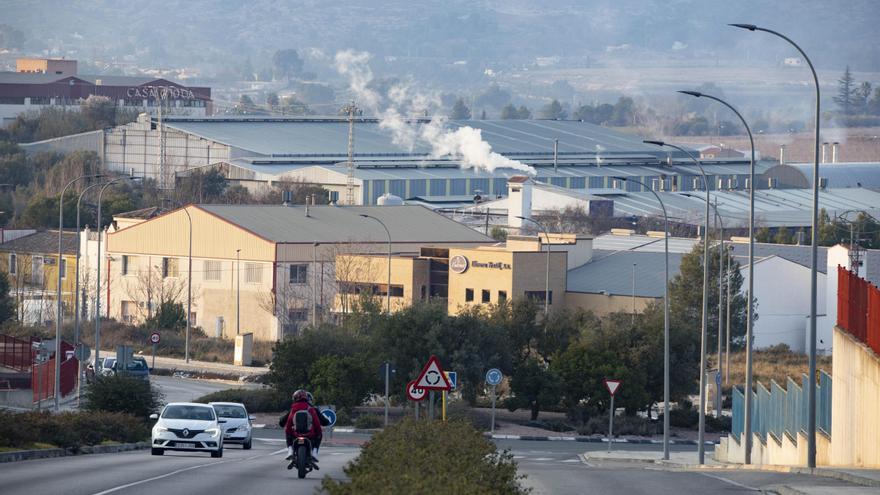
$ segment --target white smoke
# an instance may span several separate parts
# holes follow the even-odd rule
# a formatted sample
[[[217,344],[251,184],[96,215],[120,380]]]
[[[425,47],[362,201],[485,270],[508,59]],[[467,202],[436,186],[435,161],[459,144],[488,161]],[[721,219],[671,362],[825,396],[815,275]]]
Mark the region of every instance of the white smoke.
[[[482,139],[481,130],[466,126],[453,130],[446,127],[446,118],[436,116],[426,123],[416,123],[408,119],[406,115],[434,113],[441,108],[439,95],[413,90],[411,82],[404,82],[393,85],[385,97],[370,87],[374,75],[368,64],[370,53],[347,50],[335,54],[336,67],[339,73],[347,77],[358,104],[378,117],[381,128],[391,132],[393,143],[411,152],[420,143],[430,147],[430,158],[451,158],[460,160],[463,168],[472,168],[491,172],[498,168],[509,168],[536,175],[535,168],[492,151],[490,144]]]

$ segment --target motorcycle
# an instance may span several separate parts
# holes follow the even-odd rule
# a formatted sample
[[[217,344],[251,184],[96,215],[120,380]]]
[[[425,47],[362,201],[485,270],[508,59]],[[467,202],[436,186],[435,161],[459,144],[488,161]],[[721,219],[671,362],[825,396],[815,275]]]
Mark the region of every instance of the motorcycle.
[[[319,467],[313,461],[311,456],[312,448],[312,443],[310,439],[304,436],[297,435],[293,444],[294,450],[294,457],[287,469],[292,469],[293,465],[297,467],[298,478],[302,479],[306,477],[306,474]]]

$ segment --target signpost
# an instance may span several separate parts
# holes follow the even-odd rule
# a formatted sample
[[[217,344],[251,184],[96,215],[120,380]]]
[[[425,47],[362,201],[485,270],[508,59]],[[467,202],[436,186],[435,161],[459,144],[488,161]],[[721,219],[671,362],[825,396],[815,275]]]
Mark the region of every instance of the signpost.
[[[325,409],[321,411],[321,415],[325,417],[329,421],[328,427],[332,427],[336,424],[337,418],[336,412],[331,409]]]
[[[457,386],[457,372],[453,371],[444,371],[444,374],[450,384],[450,391],[456,390]],[[444,390],[442,393],[442,420],[446,421],[447,398],[448,392]]]
[[[432,355],[420,374],[416,381],[416,387],[424,389],[429,391],[429,416],[433,421],[434,415],[434,392],[438,390],[443,391],[448,391],[451,387],[440,363],[436,356]]]
[[[490,432],[494,434],[495,422],[496,389],[497,385],[501,383],[503,376],[500,370],[496,368],[493,368],[487,371],[485,378],[486,383],[491,386],[491,421]]]
[[[152,364],[151,368],[155,368],[155,358],[157,347],[161,339],[159,332],[153,332],[150,336],[150,341],[152,344]]]
[[[604,382],[610,394],[611,398],[610,402],[609,419],[608,448],[608,452],[610,453],[613,436],[613,421],[615,409],[614,404],[614,397],[616,392],[621,384],[621,380],[611,379],[605,379]]]
[[[424,389],[416,387],[416,381],[414,380],[407,384],[406,392],[409,399],[415,401],[415,419],[418,420],[419,416],[420,401],[422,401],[427,393],[428,392]]]
[[[390,374],[397,370],[392,369],[390,363],[386,362],[379,367],[380,376],[383,376],[385,381],[385,399],[384,422],[384,426],[387,427],[388,425],[389,409],[389,390]]]

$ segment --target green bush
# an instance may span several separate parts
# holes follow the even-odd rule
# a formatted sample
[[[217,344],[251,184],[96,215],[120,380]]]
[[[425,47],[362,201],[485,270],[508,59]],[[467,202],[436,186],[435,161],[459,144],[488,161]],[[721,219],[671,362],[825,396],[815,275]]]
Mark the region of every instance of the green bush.
[[[358,416],[354,421],[355,428],[360,429],[373,429],[382,427],[384,424],[384,419],[380,416],[368,414]]]
[[[131,377],[115,375],[113,376],[97,376],[84,391],[85,409],[92,411],[98,411],[126,413],[146,421],[149,415],[157,411],[161,408],[163,396],[160,391],[147,380]]]
[[[352,425],[352,420],[350,415],[346,411],[342,410],[337,410],[337,419],[336,426],[347,426]]]
[[[276,412],[289,410],[291,406],[291,399],[287,396],[270,389],[229,389],[211,393],[195,399],[195,402],[203,403],[214,402],[235,402],[244,404],[249,413],[264,412]]]
[[[326,477],[322,483],[322,489],[332,495],[343,495],[365,493],[431,493],[435,495],[458,494],[523,494],[528,492],[520,485],[515,463],[508,452],[499,453],[491,442],[466,422],[456,421],[443,422],[416,421],[408,418],[374,435],[364,446],[359,456],[344,469],[350,481],[337,481]]]
[[[615,417],[614,422],[614,436],[628,435],[641,436],[651,436],[659,433],[662,429],[662,423],[655,422],[638,416],[628,416],[624,415]],[[607,435],[608,429],[608,416],[595,416],[576,429],[580,435],[592,435],[596,434]]]
[[[560,420],[550,419],[551,420],[535,421],[527,423],[527,426],[531,426],[548,430],[555,432],[568,432],[576,429],[575,427],[568,423],[564,421]]]
[[[682,401],[678,407],[670,410],[670,426],[684,428],[695,428],[698,426],[699,418],[699,413],[697,409],[693,407],[692,403],[688,401]]]
[[[491,427],[491,416],[485,413],[470,407],[464,401],[456,401],[448,404],[447,409],[447,418],[450,420],[459,420],[468,422],[476,429],[480,431],[488,431]],[[426,408],[423,407],[424,414],[427,414]]]
[[[706,415],[706,431],[711,432],[723,433],[724,432],[730,432],[732,425],[732,421],[731,417],[727,416],[721,416],[720,418],[716,418],[712,415]]]
[[[149,435],[149,428],[142,419],[127,414],[110,412],[88,411],[65,412],[57,414],[51,414],[47,412],[38,412],[16,413],[0,410],[0,447],[24,447],[33,443],[41,443],[50,444],[62,448],[75,450],[86,445],[96,445],[106,441],[127,442],[144,441]]]

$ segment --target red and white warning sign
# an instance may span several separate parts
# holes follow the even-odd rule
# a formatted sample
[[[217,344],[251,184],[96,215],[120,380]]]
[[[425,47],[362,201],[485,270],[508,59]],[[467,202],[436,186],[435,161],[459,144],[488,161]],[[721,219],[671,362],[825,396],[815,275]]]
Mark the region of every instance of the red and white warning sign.
[[[609,379],[605,379],[604,382],[610,394],[613,396],[621,384],[621,380]]]
[[[438,359],[432,355],[420,374],[416,381],[416,388],[428,390],[451,390],[451,385],[444,373],[441,365]]]
[[[427,392],[425,389],[416,387],[416,381],[414,380],[409,382],[406,389],[407,395],[411,400],[416,401],[420,401],[424,399]]]

